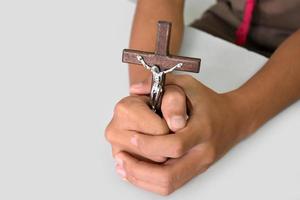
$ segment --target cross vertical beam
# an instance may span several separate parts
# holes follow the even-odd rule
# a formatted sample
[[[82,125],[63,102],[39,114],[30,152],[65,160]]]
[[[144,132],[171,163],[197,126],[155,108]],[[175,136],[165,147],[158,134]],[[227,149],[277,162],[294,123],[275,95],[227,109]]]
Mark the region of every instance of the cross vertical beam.
[[[169,54],[169,48],[171,32],[171,24],[167,22],[160,21],[159,23],[158,21],[158,28],[156,42],[156,47],[155,54],[157,55],[164,56],[168,56]]]

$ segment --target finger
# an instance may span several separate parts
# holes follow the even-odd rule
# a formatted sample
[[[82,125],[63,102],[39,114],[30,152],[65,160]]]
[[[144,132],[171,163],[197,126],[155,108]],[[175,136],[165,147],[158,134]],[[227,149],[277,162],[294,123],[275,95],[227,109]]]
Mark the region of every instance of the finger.
[[[121,165],[123,170],[121,175],[134,184],[140,187],[146,188],[152,191],[154,190],[152,185],[155,185],[159,187],[161,192],[166,195],[171,193],[181,186],[189,180],[200,173],[205,172],[209,165],[204,161],[208,159],[203,159],[205,156],[205,148],[197,147],[197,149],[191,151],[183,157],[178,159],[172,159],[169,161],[167,161],[165,165],[149,164],[149,163],[137,160],[132,157],[124,152],[119,153],[116,157]]]
[[[136,186],[145,190],[156,193],[162,195],[168,195],[168,194],[164,188],[155,184],[143,181],[136,178],[130,175],[128,175],[126,179],[127,181]]]
[[[165,120],[151,110],[148,104],[149,98],[145,96],[131,96],[123,99],[117,104],[114,110],[114,114],[113,121],[115,121],[117,125],[121,129],[132,130],[152,135],[160,135],[169,133],[169,129],[167,125]]]
[[[195,104],[199,103],[195,98],[191,98],[196,94],[200,95],[202,94],[202,90],[207,92],[209,89],[202,84],[197,80],[191,76],[189,75],[180,75],[168,74],[166,77],[166,85],[173,84],[178,86],[178,87],[182,88],[185,94],[190,101],[190,103],[193,105],[197,105]],[[203,93],[203,94],[207,94],[205,93]]]
[[[129,176],[125,179],[129,182],[134,185],[147,191],[159,194],[164,196],[167,195],[169,194],[165,192],[164,188],[163,188],[152,183],[147,183],[149,182],[142,181],[133,177],[129,175]]]
[[[167,185],[164,178],[164,171],[165,173],[167,167],[163,165],[160,165],[146,162],[136,159],[125,152],[120,152],[115,156],[116,158],[117,163],[121,166],[124,171],[125,176],[126,178],[129,176],[142,181],[164,187]]]
[[[209,139],[211,130],[209,130],[210,125],[207,125],[205,120],[199,121],[197,116],[192,115],[189,119],[189,126],[182,129],[173,134],[159,135],[154,136],[138,133],[140,132],[122,130],[121,132],[117,130],[112,130],[112,131],[108,128],[106,132],[106,138],[111,144],[115,144],[130,152],[140,155],[156,162],[163,162],[167,158],[179,158],[192,148],[198,144],[206,141]],[[195,129],[195,127],[201,127],[200,128]]]
[[[215,160],[216,158],[215,153],[212,147],[208,144],[201,144],[196,146],[192,149],[186,154],[182,157],[175,159],[171,159],[166,162],[165,165],[169,166],[170,170],[171,171],[173,175],[171,176],[175,176],[177,181],[175,181],[173,186],[176,189],[180,187],[194,177],[206,171],[209,167]]]
[[[118,174],[122,177],[122,179],[128,182],[129,182],[134,185],[145,190],[156,193],[163,195],[167,195],[167,194],[163,187],[160,186],[156,184],[154,184],[150,182],[141,180],[135,177],[130,174],[125,172],[123,164],[122,165],[118,164],[116,166],[116,170]],[[123,162],[122,160],[121,162]]]
[[[202,143],[208,140],[210,137],[211,130],[209,130],[209,126],[205,120],[199,121],[199,117],[192,115],[189,119],[189,126],[182,129],[173,134],[162,135],[158,136],[153,136],[138,134],[133,135],[133,139],[134,141],[133,145],[136,145],[138,149],[142,152],[147,155],[158,156],[173,158],[177,158],[183,155],[192,148],[198,144]]]
[[[184,75],[172,74],[167,74],[166,79],[166,85],[176,85],[180,87],[185,91],[186,90],[191,89],[195,81],[199,82],[191,76],[190,75],[182,74]]]
[[[115,157],[115,155],[122,151],[122,149],[116,145],[112,145],[111,150],[112,148],[112,156]]]
[[[167,86],[166,86],[164,95],[162,100],[162,104],[161,108],[162,112],[164,118],[168,124],[169,128],[174,132],[181,129],[185,127],[187,119],[187,114],[186,97],[184,91],[179,87],[175,85],[169,85]]]
[[[135,135],[139,134],[141,134],[133,131],[126,131],[122,130],[121,132],[117,131],[113,131],[107,139],[112,145],[113,156],[114,156],[121,151],[125,151],[130,153],[131,154],[135,157],[142,160],[149,161],[157,162],[162,163],[160,162],[165,162],[167,158],[165,157],[151,154],[151,151],[143,151],[145,150],[136,145],[136,139]]]
[[[136,139],[134,136],[142,133],[140,133],[133,131],[122,130],[116,129],[113,123],[115,122],[110,122],[109,126],[106,128],[105,135],[106,139],[112,146],[112,154],[114,158],[116,156],[115,155],[121,151],[125,151],[130,153],[134,155],[137,158],[149,161],[158,162],[164,162],[166,161],[166,157],[159,156],[153,155],[152,154],[142,150],[136,145]]]
[[[132,157],[128,154],[124,153],[120,153],[117,157],[116,172],[121,176],[123,180],[127,181],[136,186],[151,192],[157,193],[163,195],[167,195],[167,193],[163,186],[159,185],[152,181],[151,177],[146,177],[151,179],[149,180],[151,181],[145,181],[141,179],[140,178],[136,173],[132,173],[131,169],[134,169],[135,166],[132,166],[132,163],[137,162],[142,162]],[[121,154],[125,154],[126,155],[121,155]],[[127,162],[126,163],[126,164],[123,163]]]

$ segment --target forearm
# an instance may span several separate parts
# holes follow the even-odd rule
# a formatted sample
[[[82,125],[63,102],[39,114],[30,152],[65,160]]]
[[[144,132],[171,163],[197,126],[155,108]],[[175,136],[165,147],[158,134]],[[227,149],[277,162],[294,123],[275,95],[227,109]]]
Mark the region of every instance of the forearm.
[[[144,51],[148,51],[153,52],[155,49],[157,25],[157,22],[163,20],[167,21],[172,22],[172,30],[170,48],[170,53],[176,53],[180,48],[183,31],[183,14],[184,0],[138,0],[135,14],[133,22],[130,43],[130,48]],[[150,76],[150,72],[146,70],[142,67],[138,65],[134,65],[130,64],[129,67],[129,72],[130,84],[141,82],[145,80]]]
[[[300,98],[300,30],[294,34],[281,45],[261,70],[246,83],[242,87],[231,93],[239,102],[235,102],[238,106],[237,110],[243,112],[241,119],[244,121],[240,123],[244,125],[243,130],[241,133],[241,139],[252,133],[268,120],[285,108]]]

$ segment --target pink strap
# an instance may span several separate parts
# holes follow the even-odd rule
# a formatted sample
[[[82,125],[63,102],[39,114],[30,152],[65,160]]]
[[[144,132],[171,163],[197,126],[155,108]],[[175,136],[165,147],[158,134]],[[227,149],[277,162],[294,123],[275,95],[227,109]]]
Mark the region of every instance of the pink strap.
[[[252,19],[254,9],[256,2],[256,0],[246,0],[246,4],[245,6],[243,19],[240,25],[236,31],[236,39],[235,43],[238,45],[242,46],[246,43],[249,32],[250,26]]]

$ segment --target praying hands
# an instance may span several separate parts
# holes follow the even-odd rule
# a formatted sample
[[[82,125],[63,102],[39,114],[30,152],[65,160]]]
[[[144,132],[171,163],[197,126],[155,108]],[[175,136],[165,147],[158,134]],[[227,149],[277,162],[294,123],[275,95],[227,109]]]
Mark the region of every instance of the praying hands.
[[[123,99],[116,105],[112,119],[106,129],[105,135],[112,147],[113,155],[116,161],[116,170],[124,179],[137,186],[156,193],[167,195],[173,192],[189,180],[206,170],[229,150],[243,139],[252,134],[267,121],[300,98],[300,30],[294,32],[287,36],[284,41],[276,46],[276,50],[262,69],[243,85],[235,90],[226,93],[220,94],[206,87],[199,81],[187,75],[176,75],[170,74],[166,75],[165,92],[161,104],[162,117],[151,111],[149,97],[151,72],[136,64],[141,64],[137,59],[129,65],[129,73],[131,89],[131,95]],[[130,48],[150,52],[156,51],[153,42],[156,38],[156,21],[164,20],[172,22],[173,29],[170,46],[170,53],[179,52],[183,30],[183,16],[184,0],[154,0],[148,1],[138,0],[131,35]],[[211,30],[213,34],[229,33],[230,31],[213,32],[222,26],[213,26],[215,17],[210,12],[205,15],[204,19],[213,24],[206,23],[202,24],[204,29]],[[163,43],[164,51],[156,48],[157,53],[164,55],[169,43]],[[247,35],[238,35],[238,39],[244,39]],[[261,36],[265,36],[263,31],[257,31]],[[254,4],[245,4],[251,9]],[[131,58],[128,53],[134,53],[129,50],[126,57]],[[158,65],[165,63],[160,59]],[[183,63],[182,69],[187,66]],[[221,5],[224,1],[218,1]],[[209,29],[207,25],[214,28]]]
[[[133,86],[131,92],[137,94],[124,98],[116,105],[113,118],[106,130],[106,138],[111,143],[113,150],[113,155],[117,163],[116,169],[123,179],[128,181],[135,185],[150,191],[158,193],[162,195],[166,195],[171,193],[195,176],[203,172],[213,163],[223,155],[235,144],[239,141],[241,128],[238,122],[242,116],[239,116],[233,98],[227,94],[218,94],[206,87],[196,80],[189,76],[185,75],[171,75],[167,77],[166,85],[166,91],[162,101],[162,110],[163,118],[154,113],[149,106],[149,98],[145,94],[149,88],[147,84],[138,86],[138,87]]]

